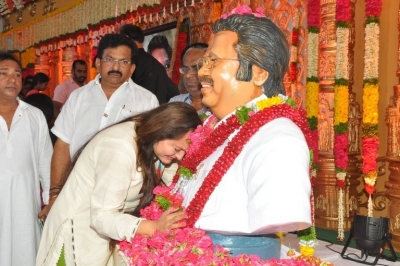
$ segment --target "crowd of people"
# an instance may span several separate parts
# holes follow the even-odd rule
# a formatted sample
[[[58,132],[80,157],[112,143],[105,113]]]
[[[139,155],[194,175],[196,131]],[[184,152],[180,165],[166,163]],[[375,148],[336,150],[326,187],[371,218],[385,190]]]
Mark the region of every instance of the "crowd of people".
[[[230,122],[236,119],[236,110],[244,106],[258,112],[257,104],[272,98],[286,99],[283,81],[288,65],[289,55],[286,39],[277,26],[265,17],[250,13],[245,15],[232,14],[213,23],[213,36],[209,43],[195,43],[188,45],[181,55],[182,66],[180,71],[187,94],[181,94],[164,69],[167,63],[161,63],[150,54],[162,48],[170,60],[169,48],[163,48],[164,38],[158,36],[145,52],[143,48],[144,32],[136,25],[124,25],[114,34],[107,34],[100,40],[95,61],[98,74],[93,80],[87,81],[88,65],[84,60],[73,61],[70,78],[55,87],[53,100],[41,92],[48,88],[49,77],[42,72],[23,80],[21,64],[13,56],[5,52],[0,52],[0,193],[0,265],[119,265],[112,253],[115,241],[132,240],[136,234],[151,236],[157,231],[194,226],[219,235],[250,235],[255,238],[269,237],[276,232],[301,230],[311,225],[309,166],[309,151],[303,133],[293,121],[284,117],[259,123],[258,131],[249,132],[244,145],[235,156],[236,164],[224,166],[225,150],[231,150],[235,139],[246,131],[245,124]],[[140,212],[154,200],[153,189],[159,185],[170,186],[179,166],[185,159],[196,161],[196,153],[205,155],[196,163],[192,179],[183,182],[184,176],[180,173],[176,188],[183,196],[183,208],[171,208],[154,221],[141,218]],[[214,132],[194,149],[188,138],[199,130]],[[190,211],[199,194],[205,190],[207,199],[197,216]],[[207,189],[210,178],[218,179],[216,188]],[[284,195],[296,195],[296,201],[288,201]],[[281,212],[290,208],[290,214]]]

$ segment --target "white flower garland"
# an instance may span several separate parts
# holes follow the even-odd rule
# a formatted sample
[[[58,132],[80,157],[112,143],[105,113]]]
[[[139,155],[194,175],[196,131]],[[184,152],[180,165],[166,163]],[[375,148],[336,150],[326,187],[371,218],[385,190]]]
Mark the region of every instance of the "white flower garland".
[[[338,208],[338,239],[343,239],[345,238],[344,231],[344,199],[344,192],[342,188],[339,188]]]
[[[380,31],[379,24],[375,23],[368,23],[365,28],[365,45],[364,68],[364,79],[378,78],[379,60],[379,37]]]
[[[308,48],[309,46],[308,53],[308,60],[307,64],[308,70],[307,76],[310,78],[311,77],[317,77],[318,75],[318,33],[309,33],[308,38]]]
[[[336,79],[340,79],[342,78],[348,80],[349,78],[348,64],[349,58],[348,59],[349,32],[349,28],[346,28],[338,27],[336,31],[337,42],[336,55]]]

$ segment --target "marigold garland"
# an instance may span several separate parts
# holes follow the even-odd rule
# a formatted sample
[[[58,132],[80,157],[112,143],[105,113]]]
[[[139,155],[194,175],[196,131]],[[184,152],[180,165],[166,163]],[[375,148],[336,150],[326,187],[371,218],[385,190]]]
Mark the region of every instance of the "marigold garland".
[[[377,167],[376,160],[378,156],[378,146],[379,142],[378,137],[378,112],[379,90],[378,77],[379,69],[378,65],[379,61],[379,37],[380,33],[379,22],[379,18],[382,8],[382,0],[366,0],[365,5],[366,14],[365,21],[365,41],[364,45],[365,49],[364,64],[364,76],[363,99],[362,132],[362,156],[363,160],[362,167],[363,176],[365,183],[365,189],[369,195],[368,204],[368,216],[373,217],[373,209],[371,196],[374,192],[375,185],[377,177]]]

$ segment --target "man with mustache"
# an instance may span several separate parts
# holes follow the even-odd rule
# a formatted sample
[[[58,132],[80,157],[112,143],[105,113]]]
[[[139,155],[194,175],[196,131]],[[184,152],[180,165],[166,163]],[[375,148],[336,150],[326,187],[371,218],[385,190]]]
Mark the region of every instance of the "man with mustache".
[[[54,109],[54,118],[57,118],[61,110],[62,106],[66,101],[71,93],[78,88],[83,86],[87,77],[87,65],[85,61],[78,59],[72,63],[71,75],[72,77],[65,81],[61,83],[55,88],[54,93],[53,99]]]
[[[183,171],[178,171],[180,178],[174,190],[182,193],[184,197],[183,205],[188,216],[187,224],[208,231],[216,244],[225,245],[235,255],[243,253],[259,255],[263,259],[280,258],[280,240],[273,233],[301,230],[311,226],[311,216],[309,168],[310,156],[305,136],[302,130],[307,134],[307,120],[296,108],[292,108],[287,100],[283,80],[288,66],[289,56],[287,41],[280,29],[259,10],[255,13],[247,6],[241,6],[215,22],[212,27],[214,35],[204,56],[198,62],[198,74],[201,82],[202,102],[211,109],[213,115],[208,118],[193,140],[182,163]]]
[[[124,35],[116,34],[107,34],[100,41],[95,61],[95,65],[99,73],[96,78],[84,86],[72,92],[56,121],[52,131],[58,138],[55,144],[51,167],[51,184],[49,205],[43,209],[39,216],[44,218],[54,202],[62,187],[61,181],[64,173],[71,165],[71,159],[88,140],[100,130],[134,115],[138,113],[152,109],[159,105],[157,99],[151,92],[136,84],[130,78],[135,69],[137,48],[133,41]]]

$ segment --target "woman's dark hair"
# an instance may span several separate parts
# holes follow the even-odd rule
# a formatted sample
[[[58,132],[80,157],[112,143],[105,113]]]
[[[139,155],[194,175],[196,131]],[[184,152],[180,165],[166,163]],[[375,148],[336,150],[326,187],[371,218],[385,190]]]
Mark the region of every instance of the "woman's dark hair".
[[[160,184],[156,177],[155,160],[155,154],[153,149],[153,145],[158,142],[167,139],[178,139],[191,130],[193,130],[202,123],[196,111],[191,105],[181,102],[171,102],[173,103],[164,104],[159,107],[142,114],[133,117],[132,120],[135,121],[136,141],[138,147],[137,162],[137,167],[141,167],[143,174],[143,197],[139,205],[132,214],[139,217],[139,211],[149,205],[153,198],[153,188]]]
[[[170,102],[162,105],[154,109],[137,115],[122,121],[120,123],[131,121],[135,122],[135,131],[136,135],[135,139],[138,149],[136,164],[137,170],[141,169],[143,176],[143,196],[139,206],[131,213],[136,216],[140,216],[140,209],[144,208],[150,204],[154,197],[153,190],[160,182],[157,177],[155,163],[157,159],[153,149],[153,145],[160,141],[168,139],[178,139],[188,132],[196,129],[201,122],[196,110],[189,104],[182,102]],[[72,160],[69,170],[64,173],[62,185],[64,185],[79,157],[89,140],[84,146],[80,148]]]
[[[49,81],[50,79],[49,78],[45,73],[40,72],[36,73],[33,77],[33,82],[32,80],[33,87],[34,87],[40,83],[50,82]]]
[[[52,121],[53,117],[53,103],[52,99],[48,96],[44,94],[36,93],[38,94],[33,94],[25,98],[24,101],[36,107],[42,111],[45,117],[48,124]]]

